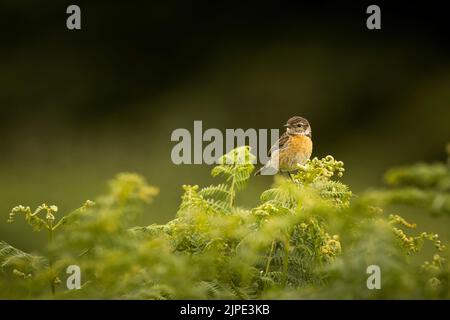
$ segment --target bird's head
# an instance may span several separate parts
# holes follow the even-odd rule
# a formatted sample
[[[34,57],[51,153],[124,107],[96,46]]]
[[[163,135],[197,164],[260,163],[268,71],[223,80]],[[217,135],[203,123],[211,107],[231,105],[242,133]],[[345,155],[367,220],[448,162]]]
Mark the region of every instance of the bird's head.
[[[310,137],[311,137],[311,128],[309,123],[305,118],[297,116],[293,116],[295,117],[290,118],[284,126],[288,128],[286,130],[289,135],[304,135]]]

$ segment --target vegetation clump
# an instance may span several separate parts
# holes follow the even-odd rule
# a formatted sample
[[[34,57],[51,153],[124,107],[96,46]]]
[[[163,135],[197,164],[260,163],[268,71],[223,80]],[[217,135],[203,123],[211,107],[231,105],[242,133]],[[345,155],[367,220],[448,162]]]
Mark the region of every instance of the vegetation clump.
[[[276,177],[273,187],[261,193],[260,202],[254,209],[237,206],[236,196],[246,185],[253,171],[252,156],[248,147],[240,147],[221,157],[212,171],[212,176],[224,179],[221,183],[202,188],[196,185],[185,185],[178,212],[173,220],[165,224],[133,227],[133,220],[158,193],[158,188],[149,185],[140,175],[128,173],[119,174],[109,185],[109,192],[95,201],[88,201],[80,208],[58,220],[57,206],[43,204],[35,210],[24,206],[13,207],[8,221],[12,222],[21,214],[35,231],[46,231],[49,235],[48,245],[37,254],[26,253],[0,241],[0,294],[2,298],[49,298],[68,299],[75,298],[174,299],[339,298],[450,298],[449,284],[450,268],[445,255],[446,248],[437,235],[430,232],[413,232],[419,227],[387,209],[391,204],[400,203],[426,209],[434,214],[448,214],[450,210],[449,185],[450,177],[448,164],[419,165],[393,169],[386,174],[389,189],[369,191],[355,198],[348,186],[338,180],[344,175],[344,164],[330,156],[321,159],[315,158],[300,166],[292,181],[282,177]],[[78,265],[81,271],[82,285],[79,290],[68,290],[65,284],[66,268],[70,265]],[[382,289],[370,291],[366,285],[369,265],[378,265],[382,273]],[[428,242],[434,246],[430,259],[423,258],[423,245]]]

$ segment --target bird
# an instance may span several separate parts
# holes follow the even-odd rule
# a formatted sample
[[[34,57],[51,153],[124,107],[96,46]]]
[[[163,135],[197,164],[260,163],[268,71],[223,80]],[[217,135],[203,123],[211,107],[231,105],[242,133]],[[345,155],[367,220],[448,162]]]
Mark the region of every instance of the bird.
[[[292,116],[285,125],[286,130],[278,140],[271,148],[268,153],[269,161],[255,173],[255,176],[260,175],[273,175],[279,172],[282,173],[287,173],[293,181],[291,174],[296,172],[298,169],[298,165],[303,165],[310,159],[313,147],[312,138],[311,127],[307,119],[299,116]]]

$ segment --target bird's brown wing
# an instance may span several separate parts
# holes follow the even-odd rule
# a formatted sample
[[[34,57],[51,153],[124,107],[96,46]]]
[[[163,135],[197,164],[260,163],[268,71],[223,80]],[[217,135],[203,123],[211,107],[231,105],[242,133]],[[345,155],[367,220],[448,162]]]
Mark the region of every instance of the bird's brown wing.
[[[285,147],[288,140],[289,140],[289,136],[286,131],[279,139],[271,148],[268,153],[269,156],[271,156],[271,155],[274,151],[279,150]]]

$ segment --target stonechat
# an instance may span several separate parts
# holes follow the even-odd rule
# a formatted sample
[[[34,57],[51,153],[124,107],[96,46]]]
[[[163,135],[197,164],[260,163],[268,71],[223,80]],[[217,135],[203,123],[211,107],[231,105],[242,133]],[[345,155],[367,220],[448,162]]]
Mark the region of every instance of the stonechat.
[[[298,116],[294,116],[285,123],[286,130],[276,143],[271,148],[268,153],[270,160],[254,174],[259,176],[260,174],[269,175],[279,172],[284,173],[288,173],[291,178],[291,173],[298,171],[298,164],[303,165],[311,157],[313,144],[312,143],[311,127],[308,121],[304,118]]]

